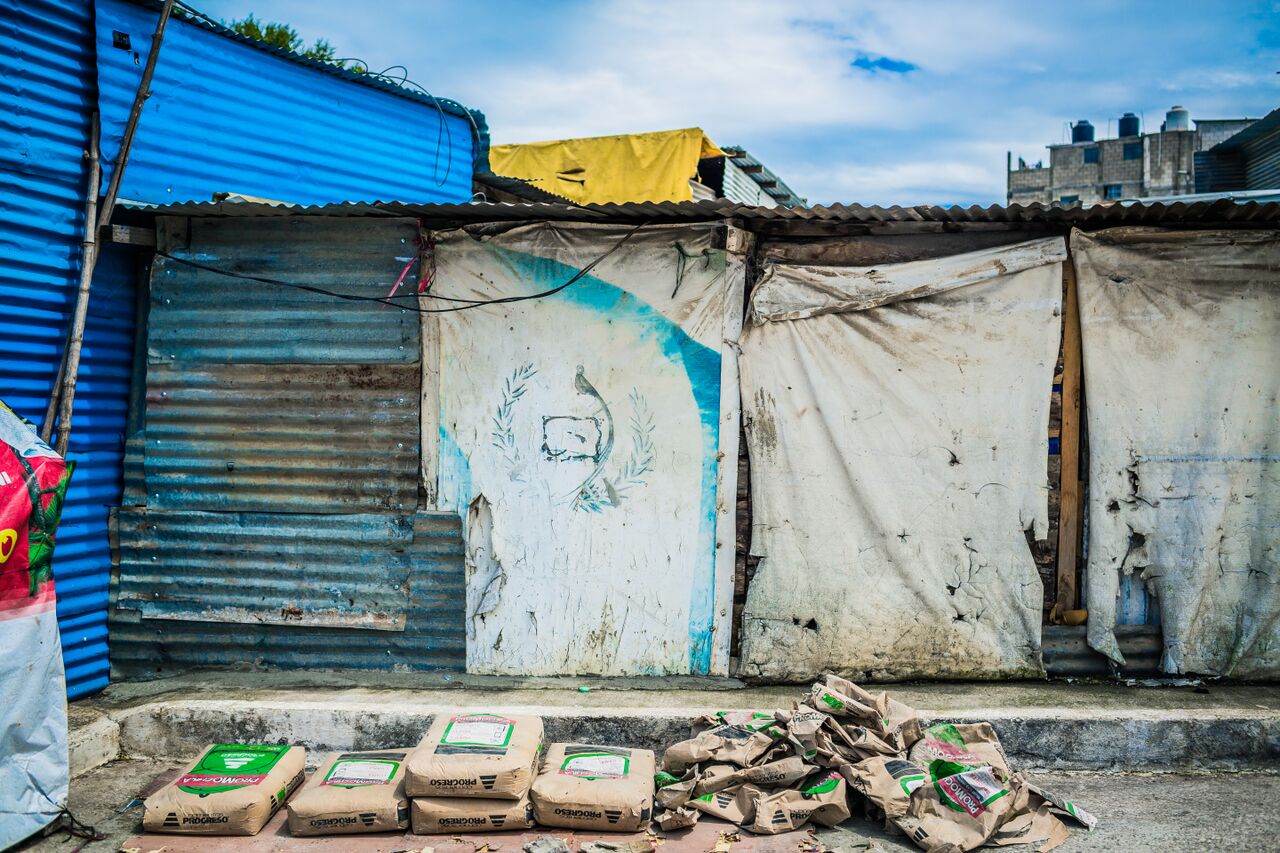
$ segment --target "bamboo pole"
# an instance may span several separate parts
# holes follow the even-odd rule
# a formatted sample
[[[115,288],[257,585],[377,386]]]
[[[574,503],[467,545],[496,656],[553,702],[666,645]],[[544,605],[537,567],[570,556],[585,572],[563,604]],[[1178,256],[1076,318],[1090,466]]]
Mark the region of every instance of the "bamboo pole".
[[[102,227],[110,222],[144,103],[148,97],[166,26],[175,0],[166,0],[152,37],[150,50],[117,155],[107,193],[100,210],[97,202],[100,179],[99,140],[99,121],[96,112],[92,120],[90,160],[90,186],[86,204],[85,239],[83,243],[81,273],[69,339],[64,352],[64,367],[56,392],[58,400],[57,437],[54,450],[65,457],[69,441],[76,384],[81,356],[91,282],[97,259],[97,236]]]

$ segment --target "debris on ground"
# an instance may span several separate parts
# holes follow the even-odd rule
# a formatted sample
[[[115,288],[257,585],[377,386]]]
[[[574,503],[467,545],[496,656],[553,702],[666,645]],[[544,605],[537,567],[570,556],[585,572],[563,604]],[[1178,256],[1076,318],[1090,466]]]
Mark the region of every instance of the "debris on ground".
[[[721,712],[695,719],[693,737],[667,748],[657,778],[656,821],[663,830],[692,825],[705,813],[762,834],[776,834],[815,824],[834,828],[851,816],[850,793],[870,817],[881,818],[930,853],[958,853],[986,845],[1037,844],[1046,852],[1066,840],[1069,831],[1058,816],[1069,817],[1091,830],[1097,819],[1068,801],[1031,784],[1011,767],[990,723],[922,725],[915,710],[882,693],[873,694],[840,676],[828,675],[790,709],[773,712]],[[818,845],[839,843],[841,853],[868,849],[871,843],[850,831],[847,838],[815,837]]]
[[[524,853],[573,853],[561,838],[550,836],[542,836],[523,845]]]
[[[605,841],[601,840],[585,842],[580,847],[579,853],[651,853],[653,848],[647,839],[629,839],[617,841]]]
[[[815,853],[867,853],[874,843],[872,840],[854,831],[842,826],[836,827],[823,827],[816,830],[814,834]]]

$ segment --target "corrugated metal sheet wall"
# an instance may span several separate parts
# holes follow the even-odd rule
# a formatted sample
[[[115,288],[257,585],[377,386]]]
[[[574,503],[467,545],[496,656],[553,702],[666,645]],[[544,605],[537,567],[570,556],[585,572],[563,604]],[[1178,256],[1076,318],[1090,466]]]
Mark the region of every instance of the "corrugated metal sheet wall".
[[[92,4],[29,0],[0,0],[0,304],[0,334],[4,355],[0,367],[0,394],[19,414],[39,424],[56,376],[78,282],[88,121],[93,102]],[[110,566],[107,533],[108,508],[119,502],[124,425],[133,340],[135,255],[122,247],[108,247],[100,259],[86,328],[69,455],[76,463],[59,531],[54,564],[69,697],[76,698],[105,687],[108,674],[107,591]]]
[[[350,296],[384,296],[418,248],[415,220],[196,220],[163,229],[162,248],[152,275],[144,435],[127,461],[140,505],[120,510],[120,577],[113,621],[113,667],[122,674],[146,673],[172,666],[258,663],[272,666],[460,668],[464,665],[462,540],[457,516],[417,512],[420,414],[419,327],[417,313],[222,275],[184,262],[303,284]],[[416,290],[416,269],[401,287]]]
[[[1246,144],[1245,149],[1246,175],[1245,190],[1259,190],[1280,188],[1280,126]]]
[[[228,191],[305,203],[387,200],[459,202],[469,200],[475,152],[487,134],[482,117],[446,102],[444,116],[428,98],[309,64],[190,21],[171,22],[122,191],[122,198],[155,203],[209,199],[214,192]],[[42,419],[61,355],[78,276],[89,115],[97,103],[103,114],[104,183],[108,178],[155,26],[158,4],[125,1],[0,0],[0,300],[7,309],[0,317],[0,396],[27,419]],[[120,503],[124,430],[130,381],[138,255],[122,246],[106,247],[95,277],[77,395],[70,455],[77,463],[59,533],[55,565],[69,694],[73,699],[94,692],[107,684],[108,512]],[[128,37],[129,49],[116,48],[116,32]]]
[[[417,99],[342,77],[188,21],[174,19],[167,29],[150,96],[146,103],[121,190],[121,198],[159,203],[210,199],[214,192],[228,192],[305,204],[343,200],[464,201],[470,198],[475,150],[471,119],[442,113]],[[158,11],[128,0],[97,0],[98,81],[102,114],[102,147],[107,163],[113,162],[146,59]],[[129,49],[116,48],[118,32],[128,36]]]
[[[726,157],[724,163],[723,196],[729,200],[743,204],[767,207],[777,207],[777,201],[764,191],[754,179],[734,163],[730,158]]]

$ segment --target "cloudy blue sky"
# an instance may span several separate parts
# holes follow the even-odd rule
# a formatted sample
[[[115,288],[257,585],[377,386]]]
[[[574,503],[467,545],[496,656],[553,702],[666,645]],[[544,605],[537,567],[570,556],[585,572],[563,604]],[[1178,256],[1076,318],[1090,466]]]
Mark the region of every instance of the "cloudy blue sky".
[[[1142,114],[1153,131],[1171,104],[1186,105],[1194,118],[1261,116],[1280,105],[1280,3],[1275,0],[1192,0],[1032,2],[908,2],[826,2],[583,0],[192,0],[194,6],[220,19],[256,16],[291,23],[306,39],[327,38],[343,56],[360,57],[376,70],[402,64],[421,85],[485,112],[496,143],[700,126],[718,143],[745,146],[812,203],[961,204],[1004,202],[1005,151],[1037,161],[1048,143],[1063,141],[1067,121],[1088,117],[1104,135],[1125,110]]]

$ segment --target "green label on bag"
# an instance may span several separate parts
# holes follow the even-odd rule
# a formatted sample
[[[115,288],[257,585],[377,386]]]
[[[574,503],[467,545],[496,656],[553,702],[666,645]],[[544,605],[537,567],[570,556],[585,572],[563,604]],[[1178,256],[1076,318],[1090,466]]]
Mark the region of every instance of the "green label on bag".
[[[289,749],[287,745],[215,745],[208,750],[191,770],[177,780],[176,785],[181,790],[201,796],[259,784]]]

